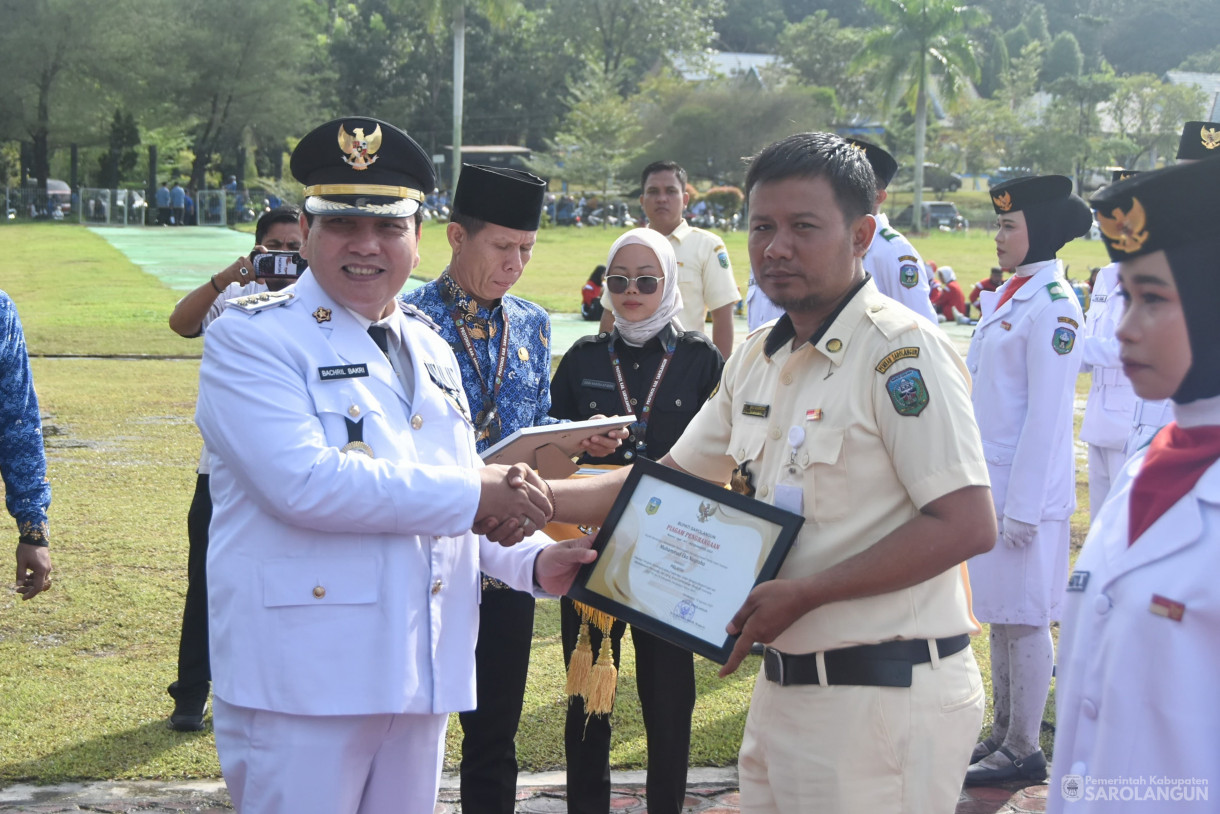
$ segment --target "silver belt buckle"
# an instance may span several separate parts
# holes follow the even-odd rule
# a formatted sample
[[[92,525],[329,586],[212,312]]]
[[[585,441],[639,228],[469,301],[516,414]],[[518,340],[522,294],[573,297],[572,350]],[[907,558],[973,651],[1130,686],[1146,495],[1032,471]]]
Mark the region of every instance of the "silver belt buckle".
[[[764,646],[764,671],[767,679],[773,681],[781,686],[785,686],[784,675],[784,664],[782,656],[780,652],[769,646]]]

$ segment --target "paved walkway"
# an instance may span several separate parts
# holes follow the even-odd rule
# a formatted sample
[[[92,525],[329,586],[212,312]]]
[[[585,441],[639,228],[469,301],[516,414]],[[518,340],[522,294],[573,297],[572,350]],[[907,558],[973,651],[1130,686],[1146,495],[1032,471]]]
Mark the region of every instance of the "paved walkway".
[[[174,783],[140,781],[61,784],[54,786],[17,785],[0,788],[0,814],[53,814],[59,812],[94,812],[156,814],[187,811],[196,814],[218,814],[233,811],[222,781],[186,781]],[[1020,814],[1045,811],[1048,788],[1044,783],[1023,787],[964,789],[955,814]],[[739,810],[736,769],[693,768],[689,778],[686,811],[701,814],[736,814]],[[563,772],[520,775],[517,810],[521,814],[566,814]],[[612,813],[645,814],[644,771],[616,772],[611,804]],[[446,776],[443,781],[436,814],[460,814],[457,777]]]

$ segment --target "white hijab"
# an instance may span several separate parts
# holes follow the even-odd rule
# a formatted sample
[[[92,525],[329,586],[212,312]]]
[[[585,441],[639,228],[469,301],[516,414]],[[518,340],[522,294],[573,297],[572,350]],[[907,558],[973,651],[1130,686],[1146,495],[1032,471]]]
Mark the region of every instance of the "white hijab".
[[[674,320],[682,308],[682,300],[677,283],[677,263],[674,251],[667,237],[650,228],[636,228],[626,232],[615,241],[610,250],[606,264],[608,277],[612,272],[613,261],[617,252],[624,246],[634,244],[642,245],[652,250],[658,260],[662,278],[661,285],[662,297],[655,312],[650,317],[638,322],[629,322],[615,310],[614,327],[629,345],[640,347],[671,323],[678,329],[682,328]]]

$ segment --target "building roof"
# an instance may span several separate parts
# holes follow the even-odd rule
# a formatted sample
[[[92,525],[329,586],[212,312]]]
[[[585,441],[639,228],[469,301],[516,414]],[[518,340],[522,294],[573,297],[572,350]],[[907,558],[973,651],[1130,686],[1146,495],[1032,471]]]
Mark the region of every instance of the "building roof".
[[[700,59],[689,59],[681,57],[675,60],[674,67],[686,81],[704,81],[719,77],[752,76],[762,85],[762,71],[778,63],[779,57],[771,54],[740,52],[712,52],[704,54]]]
[[[1179,71],[1168,71],[1165,75],[1165,79],[1172,84],[1188,84],[1196,86],[1207,94],[1207,107],[1202,119],[1209,121],[1217,121],[1220,114],[1220,73],[1210,73]]]

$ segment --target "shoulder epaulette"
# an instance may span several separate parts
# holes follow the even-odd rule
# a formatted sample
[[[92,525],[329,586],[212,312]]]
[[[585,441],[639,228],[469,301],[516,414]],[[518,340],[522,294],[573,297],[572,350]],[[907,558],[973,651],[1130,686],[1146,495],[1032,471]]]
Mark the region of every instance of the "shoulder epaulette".
[[[414,305],[406,302],[398,298],[397,302],[400,309],[406,316],[416,318],[440,335],[442,328],[421,309]]]
[[[250,314],[256,313],[286,304],[296,297],[294,293],[286,291],[268,292],[252,294],[232,299],[227,302],[227,307],[236,308]]]
[[[1067,299],[1068,295],[1063,292],[1060,282],[1056,281],[1053,281],[1046,285],[1045,289],[1050,296],[1052,301],[1063,299]]]

